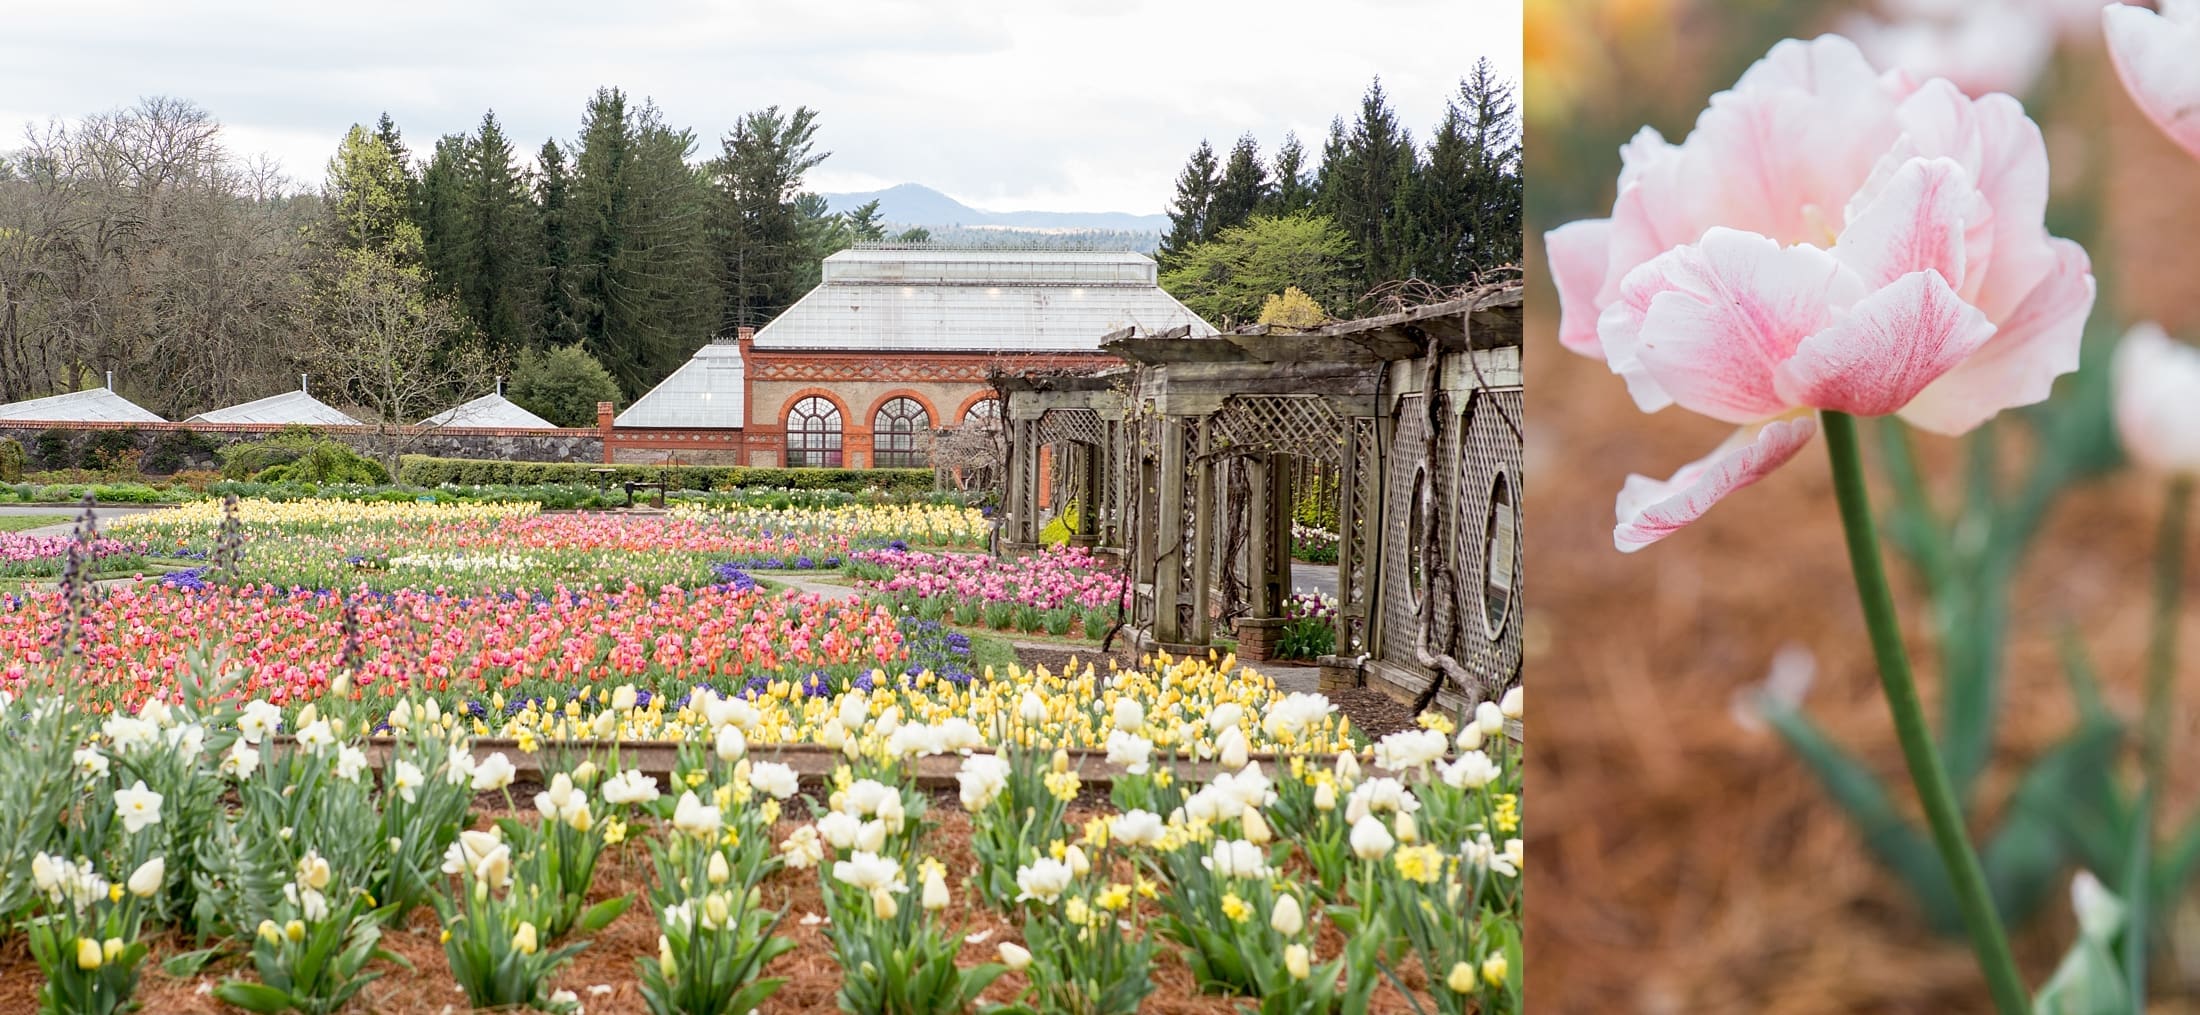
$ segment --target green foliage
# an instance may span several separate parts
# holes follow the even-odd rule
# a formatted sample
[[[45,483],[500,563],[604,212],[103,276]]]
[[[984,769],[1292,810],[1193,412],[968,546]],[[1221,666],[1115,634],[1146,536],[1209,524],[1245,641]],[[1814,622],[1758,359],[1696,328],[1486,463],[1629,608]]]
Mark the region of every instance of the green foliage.
[[[1353,241],[1327,217],[1302,212],[1283,216],[1256,216],[1244,225],[1224,230],[1217,238],[1185,250],[1174,267],[1160,276],[1161,286],[1216,326],[1227,327],[1256,320],[1269,296],[1296,287],[1321,306],[1348,306],[1354,302],[1358,257]]]
[[[28,455],[22,443],[12,438],[0,438],[0,482],[13,483],[20,482],[28,459]]]
[[[1280,634],[1275,647],[1277,656],[1286,659],[1312,659],[1333,653],[1335,646],[1335,627],[1328,619],[1308,617],[1289,621]]]
[[[191,466],[208,456],[216,455],[222,446],[220,442],[198,431],[187,429],[166,430],[154,439],[141,462],[142,467],[150,475],[169,475]]]
[[[702,174],[688,162],[696,146],[692,131],[671,129],[653,103],[631,109],[623,92],[606,87],[593,95],[586,110],[563,212],[565,297],[579,326],[582,342],[631,395],[639,395],[676,368],[711,331],[720,290],[712,283],[711,248],[706,227],[711,194]]]
[[[348,446],[302,426],[292,426],[262,440],[228,445],[217,452],[223,464],[222,473],[226,479],[252,479],[261,483],[290,482],[379,484],[391,481],[388,473],[380,464],[362,456]]]
[[[75,435],[70,431],[59,427],[42,430],[34,439],[32,448],[40,465],[46,469],[69,468],[75,464],[72,449]]]
[[[1184,255],[1195,246],[1214,238],[1215,231],[1208,228],[1207,223],[1215,192],[1219,185],[1218,167],[1212,147],[1202,139],[1177,179],[1175,197],[1170,207],[1171,228],[1161,241],[1156,259],[1164,271],[1177,267]]]
[[[1880,450],[1894,496],[1883,527],[1890,545],[1913,565],[1932,605],[1944,700],[1937,741],[1956,795],[1970,809],[1972,791],[1992,752],[2001,712],[2013,573],[2061,492],[2115,464],[2118,457],[2108,413],[2107,341],[2085,343],[2086,363],[2058,400],[2026,413],[2034,434],[2026,468],[2010,488],[1998,452],[2006,422],[1989,423],[1967,436],[1961,500],[1947,508],[1933,502],[1902,422],[1882,421]],[[1982,833],[1981,863],[2001,916],[2012,924],[2025,921],[2051,896],[2070,861],[2080,859],[2115,884],[2123,885],[2129,810],[2111,776],[2124,739],[2121,724],[2102,706],[2089,669],[2073,663],[2066,673],[2080,710],[2077,723],[2024,770],[2013,794],[1998,810],[1999,824]],[[1922,828],[1900,808],[1872,768],[1830,739],[1794,703],[1766,698],[1759,709],[1857,826],[1874,857],[1902,880],[1932,928],[1952,935],[1963,927],[1945,868]]]
[[[140,436],[134,427],[116,430],[102,429],[90,432],[78,446],[76,454],[78,467],[98,471],[112,471],[123,469],[134,472]]]
[[[559,426],[583,428],[596,426],[598,402],[617,402],[621,399],[618,383],[604,367],[580,345],[574,344],[539,352],[531,349],[521,352],[506,393],[513,402]]]
[[[814,150],[818,113],[804,106],[786,113],[774,106],[745,114],[722,140],[722,154],[709,165],[710,180],[715,190],[716,251],[725,297],[718,324],[723,334],[742,326],[761,326],[800,298],[814,282],[816,256],[804,246],[802,215],[794,203],[806,174],[830,154]],[[866,227],[852,225],[851,233]]]
[[[395,128],[385,120],[385,134],[379,137],[357,123],[350,128],[328,165],[323,198],[335,245],[345,249],[381,251],[404,260],[417,260],[421,253],[421,231],[411,218],[411,181],[395,139]]]
[[[404,963],[403,959],[379,947],[381,932],[378,921],[387,914],[370,910],[363,896],[354,896],[322,919],[306,921],[294,915],[279,924],[272,919],[261,925],[255,936],[251,956],[258,982],[229,978],[213,991],[222,1002],[267,1015],[291,1011],[312,1015],[327,1015],[342,1010],[364,987],[383,974],[365,969],[370,960],[383,959]]]
[[[559,483],[595,486],[606,479],[615,488],[623,482],[665,482],[673,490],[718,490],[765,487],[796,490],[883,491],[891,493],[914,493],[932,490],[934,478],[930,469],[868,469],[770,468],[731,466],[594,465],[583,463],[546,463],[444,458],[410,455],[401,458],[398,481],[411,486],[432,487],[453,484],[465,486],[501,484],[524,485]],[[608,478],[593,471],[600,468],[612,468]]]

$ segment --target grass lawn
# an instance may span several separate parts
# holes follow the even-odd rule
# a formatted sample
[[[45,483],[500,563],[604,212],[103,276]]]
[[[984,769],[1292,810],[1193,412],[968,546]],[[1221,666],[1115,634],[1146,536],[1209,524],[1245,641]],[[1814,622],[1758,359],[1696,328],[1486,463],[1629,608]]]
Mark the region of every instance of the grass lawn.
[[[18,532],[51,525],[70,523],[75,516],[65,514],[0,515],[0,532]]]

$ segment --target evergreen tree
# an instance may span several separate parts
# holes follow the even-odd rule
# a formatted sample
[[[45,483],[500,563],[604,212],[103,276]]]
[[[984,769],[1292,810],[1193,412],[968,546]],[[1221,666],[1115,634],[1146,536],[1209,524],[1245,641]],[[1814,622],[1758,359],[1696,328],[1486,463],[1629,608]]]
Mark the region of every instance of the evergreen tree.
[[[1169,211],[1171,227],[1161,242],[1156,259],[1164,270],[1174,265],[1185,251],[1213,235],[1206,225],[1212,202],[1219,182],[1217,163],[1211,146],[1203,139],[1178,177],[1175,198]]]
[[[401,133],[388,112],[384,111],[379,116],[374,135],[394,161],[404,179],[404,195],[408,202],[415,199],[418,182],[409,149],[404,143]]]
[[[573,257],[567,268],[573,280],[569,290],[585,348],[615,376],[629,396],[648,390],[709,338],[716,291],[709,285],[709,247],[703,226],[708,194],[703,178],[686,161],[695,148],[692,132],[668,128],[653,104],[630,110],[623,92],[605,87],[593,95],[585,115],[566,210]]]
[[[894,243],[914,244],[928,243],[932,240],[929,228],[919,226],[906,229],[894,236]]]
[[[883,226],[880,221],[879,200],[874,199],[846,213],[847,224],[851,240],[855,242],[876,242],[884,239],[885,234]]]
[[[461,308],[474,323],[492,352],[511,351],[528,341],[533,298],[532,285],[541,249],[534,243],[538,230],[525,174],[515,161],[515,153],[492,112],[486,113],[476,134],[465,143],[463,187],[460,193],[460,264],[456,290]]]
[[[1244,223],[1269,198],[1270,186],[1267,170],[1261,161],[1257,140],[1249,133],[1241,137],[1231,151],[1213,195],[1203,227],[1202,240],[1212,240],[1224,230]]]
[[[722,142],[722,155],[710,167],[717,192],[717,254],[724,295],[720,326],[728,334],[739,326],[762,326],[799,298],[808,290],[810,251],[805,243],[804,214],[795,205],[805,175],[830,154],[813,150],[818,114],[803,106],[786,115],[774,106],[745,114]]]
[[[536,346],[579,345],[586,335],[572,296],[572,246],[568,204],[572,182],[564,151],[555,140],[547,140],[537,154],[538,171],[535,181],[535,203],[538,210],[536,246],[540,253],[534,286],[536,309],[532,319],[534,323],[533,341]]]
[[[408,176],[388,147],[361,125],[353,125],[328,164],[323,199],[328,228],[326,242],[337,249],[382,251],[399,264],[416,264],[421,254],[421,233],[410,216]]]
[[[438,139],[434,152],[420,176],[412,214],[420,230],[423,246],[422,262],[427,271],[427,286],[438,295],[453,295],[462,280],[465,260],[463,210],[467,153],[465,136],[451,133]]]
[[[800,245],[805,254],[798,277],[797,287],[805,292],[816,286],[821,279],[821,263],[825,257],[850,247],[858,239],[849,215],[833,213],[825,197],[805,191],[793,200],[801,238]]]
[[[1272,216],[1289,214],[1310,209],[1315,201],[1309,174],[1304,164],[1305,156],[1304,148],[1295,133],[1287,131],[1275,158],[1272,185],[1258,213]]]
[[[1411,215],[1402,198],[1410,192],[1418,152],[1409,132],[1400,127],[1377,78],[1364,94],[1360,114],[1348,133],[1340,122],[1334,125],[1318,188],[1317,208],[1326,214],[1350,237],[1366,259],[1363,281],[1372,284],[1409,277],[1414,259]]]

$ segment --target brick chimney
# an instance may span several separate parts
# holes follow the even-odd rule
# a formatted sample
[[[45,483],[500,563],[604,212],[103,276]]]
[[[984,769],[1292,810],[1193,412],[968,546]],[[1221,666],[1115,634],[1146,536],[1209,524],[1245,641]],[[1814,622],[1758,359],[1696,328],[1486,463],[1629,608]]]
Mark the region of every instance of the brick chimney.
[[[612,434],[614,428],[615,412],[614,403],[609,401],[599,401],[597,411],[597,420],[604,464],[608,465],[613,463]]]
[[[737,328],[737,342],[746,345],[752,341],[755,333],[755,328],[750,326],[741,326]]]

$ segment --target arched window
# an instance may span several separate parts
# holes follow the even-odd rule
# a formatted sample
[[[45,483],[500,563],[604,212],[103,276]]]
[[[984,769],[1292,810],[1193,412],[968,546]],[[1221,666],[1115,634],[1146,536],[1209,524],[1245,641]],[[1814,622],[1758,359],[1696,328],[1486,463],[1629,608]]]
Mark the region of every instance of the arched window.
[[[873,421],[874,466],[882,468],[902,468],[925,467],[929,465],[930,416],[921,403],[909,397],[895,397],[881,406]]]
[[[842,467],[842,418],[838,407],[824,398],[811,396],[798,401],[789,414],[787,425],[787,465],[791,467]]]
[[[962,421],[963,425],[978,425],[998,427],[1001,413],[1001,405],[998,399],[986,398],[972,404],[965,410]]]

